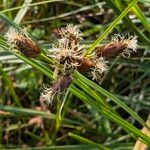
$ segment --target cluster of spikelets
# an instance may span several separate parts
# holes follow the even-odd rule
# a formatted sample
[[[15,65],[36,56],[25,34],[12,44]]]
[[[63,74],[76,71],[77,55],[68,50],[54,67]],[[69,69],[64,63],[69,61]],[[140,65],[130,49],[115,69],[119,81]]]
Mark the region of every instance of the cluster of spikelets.
[[[45,88],[44,92],[41,95],[40,100],[45,102],[50,103],[56,98],[60,95],[65,92],[65,90],[69,87],[72,82],[72,80],[71,76],[74,70],[78,70],[79,72],[89,76],[94,80],[99,80],[105,72],[106,72],[108,68],[107,63],[110,57],[114,56],[121,55],[124,57],[129,58],[131,53],[137,49],[137,37],[135,36],[130,36],[128,35],[124,36],[116,35],[112,38],[111,42],[102,46],[97,47],[93,53],[90,57],[84,56],[86,49],[85,50],[83,46],[81,46],[81,41],[83,41],[82,37],[82,33],[80,31],[78,26],[74,26],[70,24],[67,27],[59,30],[60,38],[61,39],[57,39],[57,44],[53,45],[54,52],[51,56],[54,60],[53,66],[55,74],[57,75],[57,79],[54,83],[50,88]],[[9,43],[15,45],[16,48],[27,57],[32,57],[34,58],[40,54],[41,50],[38,45],[34,42],[25,34],[13,28],[10,28],[8,32],[7,32],[5,36]]]
[[[59,40],[58,38],[58,43],[55,45],[53,45],[54,52],[53,56],[59,63],[64,65],[64,70],[65,72],[71,69],[76,69],[80,64],[79,60],[83,59],[82,58],[82,50],[80,48],[80,44],[79,46],[81,39],[82,41],[82,33],[81,35],[79,28],[78,30],[78,26],[69,25],[65,28],[60,30],[59,29],[61,38]]]
[[[54,95],[58,95],[62,93],[64,90],[68,88],[72,81],[71,76],[74,70],[77,70],[82,73],[89,75],[94,79],[98,79],[102,74],[104,72],[107,70],[107,66],[105,61],[103,57],[96,58],[96,55],[92,58],[87,58],[89,57],[84,56],[85,50],[81,45],[81,41],[83,41],[82,36],[82,34],[79,29],[78,26],[74,26],[69,24],[66,28],[60,29],[59,32],[61,38],[57,40],[57,44],[53,45],[53,48],[54,52],[52,56],[56,61],[57,59],[57,64],[54,64],[54,69],[59,71],[53,71],[58,73],[58,79],[53,85],[53,86],[41,95],[41,100],[48,102],[51,102],[50,98],[51,96],[51,99],[54,99]]]
[[[137,37],[135,36],[131,36],[127,35],[125,36],[115,35],[112,39],[110,43],[103,46],[101,46],[97,47],[93,53],[90,58],[86,56],[84,56],[86,49],[84,49],[81,45],[81,41],[83,41],[82,37],[82,33],[80,31],[78,26],[68,25],[67,24],[67,28],[60,29],[60,34],[59,32],[61,38],[59,39],[57,44],[53,45],[54,53],[52,57],[60,64],[54,64],[56,70],[60,70],[56,73],[58,73],[58,78],[51,88],[47,89],[41,96],[41,100],[51,103],[54,98],[55,95],[58,95],[65,91],[64,90],[68,88],[72,81],[71,76],[74,70],[78,70],[80,72],[89,76],[94,80],[99,80],[102,76],[107,70],[108,68],[107,64],[108,60],[106,60],[110,57],[114,56],[121,55],[124,57],[129,58],[132,51],[136,51],[137,45]],[[63,68],[60,67],[62,64]]]
[[[58,38],[58,43],[55,45],[53,45],[54,52],[53,56],[57,61],[60,65],[59,66],[63,65],[63,70],[62,68],[61,74],[66,75],[72,73],[74,70],[75,69],[83,73],[86,73],[91,75],[95,79],[96,74],[101,74],[107,70],[106,62],[103,57],[97,57],[97,55],[95,53],[92,58],[87,58],[89,57],[84,56],[85,52],[85,49],[82,47],[80,42],[83,41],[82,36],[82,34],[79,29],[78,26],[73,26],[72,24],[68,24],[66,28],[61,29],[59,35],[60,33],[61,38],[59,40]]]

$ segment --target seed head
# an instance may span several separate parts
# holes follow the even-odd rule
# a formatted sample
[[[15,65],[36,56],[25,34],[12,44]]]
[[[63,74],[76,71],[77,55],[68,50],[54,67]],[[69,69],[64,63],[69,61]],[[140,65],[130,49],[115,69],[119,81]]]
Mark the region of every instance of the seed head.
[[[76,42],[77,42],[82,39],[82,35],[79,29],[79,26],[76,25],[75,27],[73,24],[68,24],[67,27],[60,30],[60,34],[62,37],[63,38],[69,39],[70,43],[71,42],[75,41],[74,43],[78,44]]]
[[[6,34],[5,33],[5,37],[10,45],[12,46],[12,45],[17,48],[20,52],[24,54],[25,56],[34,58],[35,57],[41,52],[41,50],[38,45],[34,42],[28,37],[23,32],[19,31],[16,29],[12,27],[10,27],[10,28]]]
[[[52,87],[48,88],[45,88],[44,92],[41,94],[40,101],[47,102],[45,103],[51,104],[53,101],[55,97],[56,96],[61,95],[64,91],[66,89],[69,87],[72,81],[71,77],[68,75],[63,75],[65,76],[60,76],[58,80],[54,83]]]
[[[53,45],[54,52],[53,56],[57,61],[58,59],[59,63],[64,65],[64,70],[67,70],[73,68],[75,68],[80,64],[76,61],[81,58],[80,50],[81,51],[79,48],[79,45],[76,45],[74,42],[70,44],[69,40],[67,39],[61,39],[59,40],[58,41],[58,45]]]
[[[122,36],[120,35],[116,35],[113,37],[112,38],[111,43],[104,45],[100,47],[96,48],[96,53],[98,56],[102,56],[106,58],[113,57],[111,56],[116,56],[120,54],[122,54],[123,57],[128,58],[130,57],[130,54],[134,51],[135,53],[138,46],[137,43],[137,37],[135,36],[130,36],[129,34],[127,35]]]
[[[10,43],[16,43],[16,39],[17,40],[23,37],[23,32],[20,31],[13,27],[10,27],[8,31],[6,32],[5,37],[8,41]]]
[[[72,81],[71,77],[68,75],[62,75],[64,76],[60,76],[58,80],[56,81],[52,87],[53,91],[57,92],[61,92],[70,86],[70,85]]]
[[[63,57],[70,56],[77,57],[76,52],[73,50],[77,47],[73,42],[69,47],[69,40],[67,39],[59,39],[58,41],[58,45],[53,45],[54,53],[54,57],[58,60],[59,60]]]
[[[53,57],[60,63],[58,64],[63,64],[64,67],[62,71],[64,71],[66,73],[71,72],[79,66],[81,62],[80,60],[83,58],[83,49],[79,44],[81,43],[79,43],[82,38],[81,37],[82,35],[80,31],[78,26],[74,26],[71,24],[70,24],[65,28],[60,29],[60,31],[61,39],[58,39],[58,44],[54,45],[53,46],[54,52]]]
[[[55,94],[52,89],[52,88],[47,89],[45,88],[43,93],[42,93],[40,97],[40,101],[48,104],[52,104],[52,102],[54,98]]]
[[[137,40],[137,36],[135,36],[127,34],[128,35],[122,35],[124,36],[118,35],[117,35],[112,38],[112,42],[117,42],[115,43],[123,42],[121,43],[125,44],[126,47],[124,49],[121,54],[122,54],[123,57],[128,58],[129,58],[131,53],[134,52],[136,52],[137,47],[138,49]]]

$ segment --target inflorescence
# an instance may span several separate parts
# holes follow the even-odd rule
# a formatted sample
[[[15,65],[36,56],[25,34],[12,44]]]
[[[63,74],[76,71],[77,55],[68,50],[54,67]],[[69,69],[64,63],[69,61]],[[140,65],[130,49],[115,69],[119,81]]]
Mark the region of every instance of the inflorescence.
[[[53,99],[57,98],[69,87],[72,82],[72,78],[71,77],[74,71],[77,70],[81,73],[87,75],[93,79],[98,81],[107,70],[108,68],[107,63],[109,58],[114,56],[121,55],[126,58],[129,58],[131,53],[136,52],[137,46],[138,48],[137,41],[137,37],[135,36],[125,35],[127,36],[116,35],[112,38],[111,42],[102,46],[98,46],[90,57],[84,55],[86,50],[81,45],[81,41],[83,41],[82,34],[77,25],[75,26],[69,24],[65,28],[58,30],[61,38],[57,40],[57,44],[53,44],[54,51],[51,57],[54,59],[53,67],[55,71],[57,78],[53,85],[49,88],[45,88],[44,92],[41,95],[40,100],[48,103],[52,103]],[[9,43],[15,47],[23,54],[28,57],[37,57],[38,54],[40,54],[41,50],[37,44],[30,39],[27,35],[22,32],[20,32],[16,29],[11,27],[7,33],[6,32],[5,37]]]

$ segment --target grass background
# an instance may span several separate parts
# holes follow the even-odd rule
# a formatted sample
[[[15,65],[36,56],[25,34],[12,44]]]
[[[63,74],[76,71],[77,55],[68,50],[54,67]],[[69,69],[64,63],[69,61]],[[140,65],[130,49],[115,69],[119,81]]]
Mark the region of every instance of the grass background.
[[[9,0],[0,2],[0,60],[0,125],[0,143],[1,149],[16,149],[14,148],[36,149],[41,147],[41,149],[109,149],[133,149],[135,143],[139,137],[149,146],[150,138],[144,134],[140,130],[144,125],[149,113],[150,102],[149,73],[149,56],[150,38],[149,40],[150,24],[149,1],[143,0],[140,1],[136,0],[129,1],[113,0],[97,1],[99,0],[82,1],[64,0],[49,0],[45,1],[29,0],[20,1],[16,0]],[[58,32],[58,28],[64,27],[71,23],[79,26],[84,35],[84,40],[82,44],[87,48],[86,54],[92,52],[95,47],[110,42],[111,35],[118,34],[124,34],[128,33],[138,35],[138,49],[137,53],[132,54],[130,59],[124,59],[119,57],[109,60],[109,71],[101,78],[101,85],[93,82],[76,71],[73,73],[73,84],[70,86],[65,95],[57,104],[43,108],[39,102],[39,98],[43,84],[47,84],[51,85],[53,80],[52,75],[53,70],[49,66],[52,60],[46,56],[52,51],[52,43],[56,42]],[[3,36],[9,26],[13,26],[19,29],[26,27],[30,36],[39,43],[42,48],[42,62],[38,59],[31,59],[24,56],[11,50]]]

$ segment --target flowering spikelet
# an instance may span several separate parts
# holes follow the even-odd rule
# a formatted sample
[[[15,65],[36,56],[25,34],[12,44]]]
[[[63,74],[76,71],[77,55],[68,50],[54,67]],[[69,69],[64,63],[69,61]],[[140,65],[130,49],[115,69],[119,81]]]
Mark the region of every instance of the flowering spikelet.
[[[78,26],[77,25],[75,26],[72,24],[68,24],[67,27],[60,30],[60,34],[62,38],[70,39],[69,40],[70,42],[75,41],[75,43],[76,44],[77,44],[76,41],[77,42],[82,39],[82,35],[80,31]]]
[[[59,40],[58,41],[58,45],[53,45],[54,52],[54,56],[57,60],[61,60],[63,58],[67,56],[72,57],[70,56],[74,57],[77,57],[77,53],[74,51],[74,47],[75,48],[78,46],[73,43],[69,46],[69,40],[65,39],[61,39]]]
[[[138,46],[137,43],[137,38],[136,36],[124,35],[125,36],[118,35],[114,35],[116,36],[112,37],[111,43],[104,45],[100,47],[96,48],[96,49],[95,53],[96,52],[98,56],[102,56],[107,58],[121,54],[122,54],[123,57],[128,58],[130,57],[130,54],[134,51],[135,53]]]
[[[53,56],[59,63],[64,65],[64,70],[75,69],[78,65],[79,67],[79,62],[77,60],[82,58],[81,53],[82,53],[80,49],[79,45],[75,44],[73,41],[71,44],[69,40],[64,38],[65,39],[60,39],[59,38],[58,43],[57,45],[53,45],[54,52]]]
[[[5,37],[8,41],[8,42],[12,43],[16,43],[16,40],[21,38],[21,36],[22,38],[24,34],[22,34],[24,33],[20,31],[13,27],[10,27],[8,31],[6,32]]]
[[[48,104],[51,104],[53,99],[55,95],[55,92],[54,94],[52,88],[45,88],[43,93],[42,93],[40,97],[40,101]]]
[[[95,65],[92,69],[91,67],[92,72],[91,70],[90,75],[94,81],[96,78],[96,80],[100,79],[100,78],[104,72],[106,72],[108,68],[106,64],[108,62],[106,61],[105,61],[103,57],[101,57],[97,59],[96,57],[95,61],[94,59]]]
[[[34,42],[28,37],[23,32],[19,31],[16,29],[12,27],[10,27],[8,31],[5,35],[5,37],[10,45],[16,47],[19,51],[25,55],[25,56],[34,58],[35,57],[41,52],[41,50],[38,45]]]
[[[53,101],[55,97],[55,95],[57,96],[62,94],[65,89],[69,87],[72,81],[71,77],[68,75],[62,75],[64,76],[60,76],[58,80],[55,82],[51,88],[45,88],[44,92],[41,94],[40,101],[47,102],[45,103],[51,104]]]

